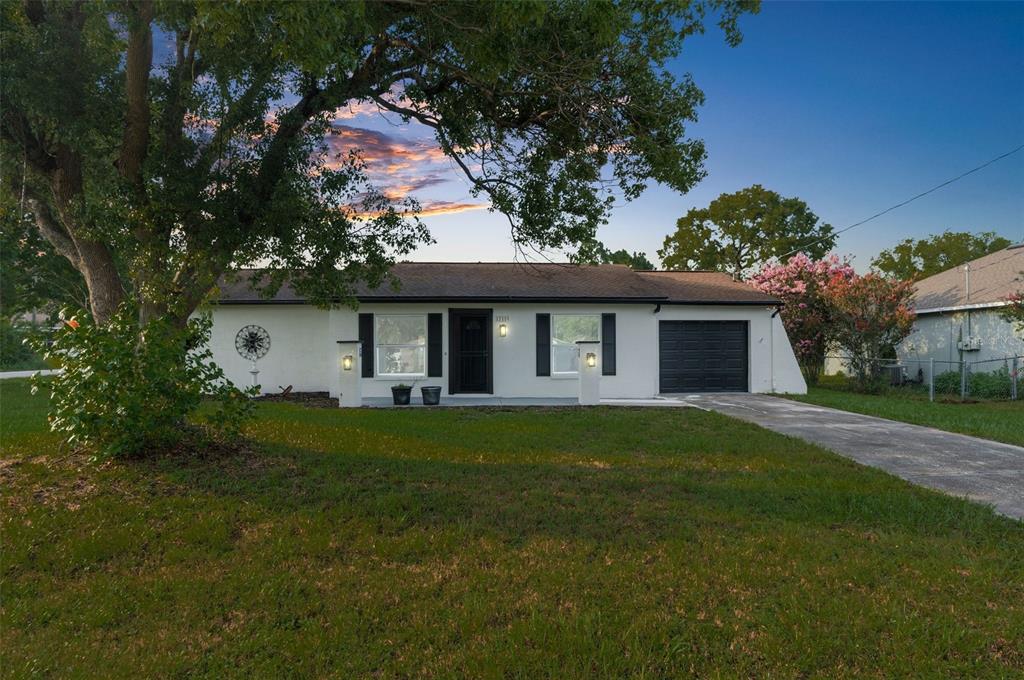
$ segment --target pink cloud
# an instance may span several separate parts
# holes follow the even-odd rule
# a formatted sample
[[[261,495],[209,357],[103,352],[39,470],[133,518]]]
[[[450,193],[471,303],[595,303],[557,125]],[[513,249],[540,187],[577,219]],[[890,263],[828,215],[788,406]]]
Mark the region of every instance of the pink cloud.
[[[421,210],[416,214],[419,216],[428,216],[450,214],[479,210],[489,208],[489,204],[443,201],[435,201],[421,206]]]
[[[419,215],[437,215],[486,208],[486,204],[468,203],[431,198],[425,199],[418,197],[416,193],[429,189],[436,189],[458,178],[458,171],[453,168],[448,158],[432,139],[407,139],[377,130],[336,122],[324,141],[329,167],[338,167],[352,150],[358,150],[366,166],[367,174],[374,185],[390,201],[396,204],[409,197],[417,197],[423,209]],[[370,214],[355,209],[355,214]]]
[[[334,111],[334,122],[354,119],[358,117],[381,114],[381,108],[375,102],[369,101],[358,101],[351,102],[339,108]]]
[[[438,200],[421,203],[420,210],[409,213],[421,217],[425,217],[459,213],[489,208],[488,204]],[[382,211],[362,211],[347,205],[346,210],[353,218],[372,218],[381,215]]]
[[[359,149],[364,159],[370,166],[383,162],[389,163],[430,162],[443,161],[446,157],[444,153],[435,143],[422,140],[406,140],[371,129],[335,123],[332,127],[332,132],[324,139],[331,154],[344,154],[353,149]]]

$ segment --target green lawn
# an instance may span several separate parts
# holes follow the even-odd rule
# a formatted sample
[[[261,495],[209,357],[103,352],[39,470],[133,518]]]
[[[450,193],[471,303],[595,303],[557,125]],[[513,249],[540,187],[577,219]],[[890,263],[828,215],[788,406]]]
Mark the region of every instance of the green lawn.
[[[241,455],[94,465],[61,449],[44,428],[43,405],[20,380],[0,382],[3,530],[1,660],[4,677],[549,677],[1007,677],[1024,673],[1024,526],[971,503],[920,489],[817,448],[713,413],[676,409],[424,410],[312,410],[288,404],[262,404],[250,433],[263,447]]]
[[[1024,446],[1024,400],[999,402],[993,401],[959,403],[954,401],[929,402],[926,395],[922,396],[905,392],[893,392],[877,395],[862,394],[846,390],[823,387],[810,387],[807,395],[788,395],[793,399],[814,404],[957,432],[1003,442]]]

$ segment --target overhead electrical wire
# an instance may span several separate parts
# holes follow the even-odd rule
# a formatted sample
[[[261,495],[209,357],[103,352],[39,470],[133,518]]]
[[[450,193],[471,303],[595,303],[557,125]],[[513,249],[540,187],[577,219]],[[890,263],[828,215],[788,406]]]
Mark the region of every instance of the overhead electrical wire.
[[[871,221],[894,210],[904,206],[935,191],[951,184],[988,166],[1024,149],[1024,144],[1019,146],[959,175],[941,183],[929,189],[860,221],[833,232],[827,235],[804,244],[797,248],[780,256],[781,260],[819,242],[838,235]]]

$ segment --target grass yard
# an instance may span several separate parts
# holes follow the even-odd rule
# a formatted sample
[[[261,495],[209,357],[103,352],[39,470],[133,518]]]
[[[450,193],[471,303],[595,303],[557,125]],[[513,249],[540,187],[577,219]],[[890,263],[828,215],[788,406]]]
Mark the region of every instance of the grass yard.
[[[61,449],[44,426],[44,403],[21,381],[1,381],[3,546],[1,648],[4,677],[549,677],[1006,677],[1024,674],[1024,526],[977,505],[919,488],[800,442],[710,412],[671,409],[449,410],[313,410],[289,404],[262,404],[250,434],[263,448],[251,454],[94,465]]]
[[[896,392],[873,395],[819,386],[809,388],[808,395],[789,395],[790,398],[809,403],[966,434],[1017,445],[1024,446],[1024,400],[1012,401],[989,401],[961,403],[950,401],[928,402],[927,395],[921,396],[904,392]]]

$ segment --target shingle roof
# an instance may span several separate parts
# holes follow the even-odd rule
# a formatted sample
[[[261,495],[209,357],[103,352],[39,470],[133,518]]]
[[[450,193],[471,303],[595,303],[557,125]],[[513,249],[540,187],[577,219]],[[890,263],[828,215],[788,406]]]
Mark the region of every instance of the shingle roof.
[[[945,271],[922,280],[916,284],[915,305],[919,312],[931,310],[942,310],[964,306],[998,305],[1012,294],[1024,288],[1024,244],[1009,247],[974,260],[970,262],[970,293],[968,297],[966,272],[963,265]]]
[[[779,300],[762,292],[743,282],[734,280],[730,275],[720,272],[698,271],[642,271],[636,273],[654,286],[673,303],[712,303],[727,300],[733,303],[767,304],[777,304]]]
[[[778,300],[724,274],[713,272],[635,272],[623,265],[590,265],[507,263],[434,263],[413,262],[395,264],[392,271],[401,284],[397,290],[386,284],[374,290],[362,285],[355,293],[361,302],[388,301],[530,301],[627,302],[712,304],[777,304]],[[264,298],[250,285],[262,270],[241,270],[238,275],[223,279],[220,285],[220,302],[228,304],[261,303],[301,303],[305,299],[286,283],[271,299]]]

